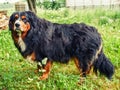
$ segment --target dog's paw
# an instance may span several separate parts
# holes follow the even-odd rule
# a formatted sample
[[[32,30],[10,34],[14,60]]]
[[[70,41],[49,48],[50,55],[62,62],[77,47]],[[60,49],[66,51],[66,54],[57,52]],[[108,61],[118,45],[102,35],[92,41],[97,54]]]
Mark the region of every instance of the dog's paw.
[[[39,80],[46,80],[48,78],[48,74],[43,74],[40,78],[39,76]]]

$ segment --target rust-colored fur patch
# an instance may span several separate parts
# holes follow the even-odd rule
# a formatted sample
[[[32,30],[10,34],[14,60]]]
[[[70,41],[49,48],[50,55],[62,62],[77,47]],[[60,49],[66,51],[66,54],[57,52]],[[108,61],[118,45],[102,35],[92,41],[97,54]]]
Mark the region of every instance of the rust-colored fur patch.
[[[15,16],[16,20],[19,16],[17,13]]]
[[[26,16],[22,15],[24,16],[21,16],[22,19],[26,19]]]
[[[23,30],[22,34],[21,35],[22,39],[24,39],[27,34],[27,33],[30,29],[30,25],[27,21],[26,25],[23,21],[20,21],[20,26],[21,30]]]
[[[41,77],[40,76],[40,80],[44,80],[47,79],[50,72],[50,70],[52,65],[52,61],[49,61],[48,59],[48,61],[44,68],[45,70],[45,71]]]
[[[34,60],[36,59],[35,52],[31,53],[33,54],[27,56],[26,58],[29,60],[35,61]]]

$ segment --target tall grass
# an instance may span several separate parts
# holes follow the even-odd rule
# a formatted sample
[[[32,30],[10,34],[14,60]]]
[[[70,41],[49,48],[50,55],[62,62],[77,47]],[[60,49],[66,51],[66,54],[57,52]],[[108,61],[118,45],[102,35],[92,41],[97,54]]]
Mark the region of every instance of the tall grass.
[[[114,75],[112,80],[111,81],[107,80],[104,76],[97,76],[95,75],[91,72],[87,77],[82,85],[79,85],[78,82],[80,81],[80,77],[79,73],[77,69],[72,61],[67,65],[60,64],[58,63],[54,63],[52,68],[51,73],[48,79],[44,81],[39,81],[38,79],[41,74],[42,73],[35,74],[34,71],[36,68],[36,64],[27,62],[27,60],[23,59],[13,44],[10,31],[8,30],[0,31],[0,90],[119,90],[120,86],[120,35],[120,14],[119,10],[99,9],[94,9],[74,10],[68,9],[62,8],[64,9],[59,9],[58,11],[52,10],[38,10],[38,14],[37,14],[39,17],[44,18],[50,21],[60,23],[66,23],[68,24],[76,22],[78,23],[83,22],[89,24],[87,25],[92,25],[96,27],[100,33],[103,39],[103,43],[105,54],[108,56],[115,67],[115,75]]]

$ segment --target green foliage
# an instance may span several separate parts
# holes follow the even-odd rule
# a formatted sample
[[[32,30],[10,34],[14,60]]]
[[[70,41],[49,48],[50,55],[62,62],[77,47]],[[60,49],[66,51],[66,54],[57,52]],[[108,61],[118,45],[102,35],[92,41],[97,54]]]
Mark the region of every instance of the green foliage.
[[[60,8],[65,6],[65,0],[51,0],[53,1],[49,0],[45,0],[42,2],[38,1],[37,3],[37,7],[38,5],[41,9],[42,6],[44,9],[53,9],[51,10],[55,9],[56,10]]]
[[[0,3],[0,10],[3,9],[7,9],[12,7],[14,6],[10,3]]]
[[[36,68],[36,63],[30,63],[26,60],[22,58],[22,57],[18,51],[15,47],[12,40],[10,31],[6,30],[2,31],[0,31],[0,90],[99,90],[119,90],[120,86],[120,35],[120,15],[119,10],[94,9],[74,10],[62,8],[63,9],[55,10],[41,10],[37,13],[39,17],[44,18],[53,22],[62,23],[72,23],[76,22],[78,23],[83,22],[96,27],[100,33],[103,39],[104,53],[108,56],[115,67],[115,75],[114,75],[112,80],[111,81],[107,80],[104,76],[97,76],[92,73],[92,70],[91,73],[86,77],[85,82],[80,85],[80,84],[77,83],[80,82],[80,76],[78,71],[73,61],[69,62],[69,64],[67,65],[57,63],[53,63],[53,66],[50,75],[48,79],[44,81],[39,81],[38,79],[41,74],[42,73],[35,74],[34,71]]]

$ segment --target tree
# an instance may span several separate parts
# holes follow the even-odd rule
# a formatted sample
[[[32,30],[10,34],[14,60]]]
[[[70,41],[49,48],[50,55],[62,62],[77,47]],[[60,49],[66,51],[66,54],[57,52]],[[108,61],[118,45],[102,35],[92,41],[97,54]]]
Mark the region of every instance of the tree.
[[[28,6],[29,6],[29,10],[34,11],[32,12],[37,13],[36,6],[36,0],[27,0]]]

